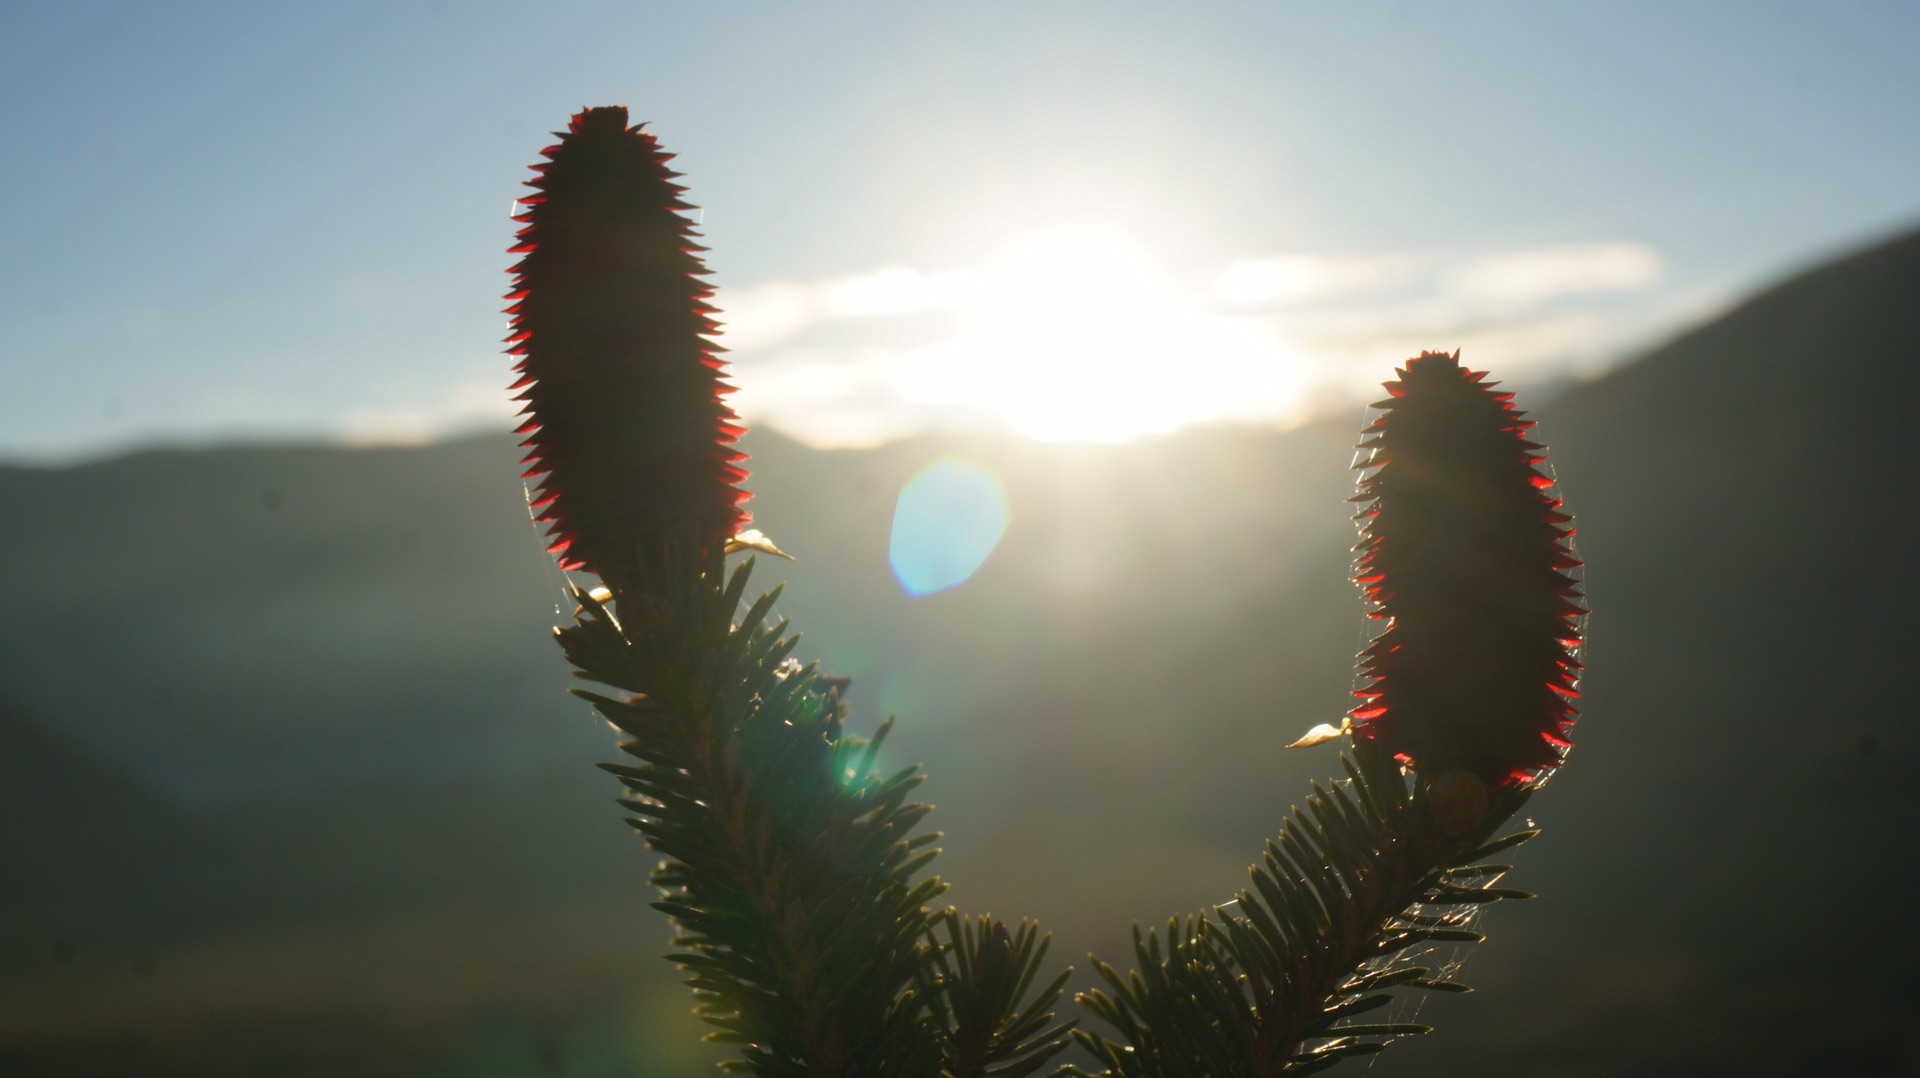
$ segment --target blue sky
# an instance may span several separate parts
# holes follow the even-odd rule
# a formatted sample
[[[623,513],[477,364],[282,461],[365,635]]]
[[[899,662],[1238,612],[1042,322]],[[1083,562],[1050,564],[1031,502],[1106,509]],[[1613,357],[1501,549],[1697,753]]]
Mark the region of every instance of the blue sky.
[[[1892,3],[782,4],[737,2],[515,5],[429,4],[12,4],[0,17],[5,212],[0,218],[0,305],[10,329],[0,360],[9,408],[0,457],[59,461],[148,444],[284,438],[396,441],[504,424],[506,361],[499,354],[510,206],[525,166],[578,106],[624,102],[679,154],[709,239],[747,417],[821,444],[860,444],[936,426],[1003,428],[1047,437],[1115,438],[1215,418],[1284,422],[1353,400],[1412,347],[1456,347],[1523,382],[1594,370],[1788,269],[1920,221],[1918,6]]]

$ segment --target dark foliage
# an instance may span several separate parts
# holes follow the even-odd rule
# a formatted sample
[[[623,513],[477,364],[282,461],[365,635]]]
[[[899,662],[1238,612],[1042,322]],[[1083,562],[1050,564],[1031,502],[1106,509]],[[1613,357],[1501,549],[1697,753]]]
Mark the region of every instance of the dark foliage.
[[[753,566],[750,560],[725,577],[724,552],[710,545],[700,561],[673,557],[696,543],[667,551],[664,566],[639,565],[634,612],[623,621],[597,597],[582,592],[576,625],[557,634],[580,677],[626,691],[621,698],[580,690],[606,719],[631,737],[621,746],[639,765],[602,765],[622,779],[633,826],[666,858],[652,877],[662,896],[654,905],[675,919],[679,952],[671,957],[689,973],[700,1017],[717,1028],[710,1038],[739,1047],[729,1068],[764,1075],[1027,1075],[1065,1046],[1047,1008],[1058,998],[1064,975],[1036,993],[1031,984],[1045,946],[1024,923],[1015,942],[1002,926],[972,933],[948,910],[946,943],[934,939],[938,917],[926,906],[946,885],[920,873],[934,858],[937,833],[913,831],[929,808],[907,798],[923,778],[912,768],[884,777],[872,771],[885,726],[870,740],[846,735],[836,684],[787,658],[796,640],[766,621],[779,589],[762,596],[734,623]]]
[[[1233,1078],[1312,1073],[1352,1056],[1378,1053],[1391,1039],[1430,1031],[1414,1023],[1358,1019],[1393,1002],[1392,990],[1466,992],[1412,956],[1482,939],[1472,927],[1482,906],[1530,894],[1494,886],[1508,867],[1483,860],[1533,836],[1528,830],[1495,840],[1492,835],[1530,795],[1532,786],[1504,787],[1492,796],[1471,773],[1457,770],[1439,782],[1410,782],[1376,746],[1362,739],[1344,763],[1350,782],[1315,788],[1303,811],[1297,808],[1250,874],[1253,885],[1222,906],[1167,923],[1164,935],[1135,932],[1137,970],[1124,976],[1103,962],[1096,966],[1111,991],[1088,992],[1079,1003],[1121,1035],[1117,1041],[1079,1030],[1074,1034],[1116,1078]]]

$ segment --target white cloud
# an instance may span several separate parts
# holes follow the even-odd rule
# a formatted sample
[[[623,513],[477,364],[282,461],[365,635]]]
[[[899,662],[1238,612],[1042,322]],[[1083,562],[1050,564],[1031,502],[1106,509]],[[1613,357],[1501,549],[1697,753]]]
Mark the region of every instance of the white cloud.
[[[1462,259],[1431,253],[1360,255],[1281,254],[1238,260],[1221,272],[1215,290],[1220,302],[1237,306],[1315,302],[1358,297],[1432,285],[1437,274],[1440,293],[1466,300],[1489,302],[1537,302],[1564,296],[1623,293],[1645,289],[1658,281],[1664,266],[1656,250],[1642,243],[1615,241],[1512,250]]]
[[[350,412],[339,422],[338,435],[346,444],[358,446],[426,444],[462,430],[483,426],[505,427],[519,409],[496,379],[477,379],[454,383],[435,396],[406,405],[365,408]]]
[[[894,266],[873,273],[828,280],[817,287],[818,308],[829,319],[861,319],[936,310],[959,309],[970,305],[976,300],[977,286],[975,275],[962,271],[926,275],[910,268]]]
[[[1158,264],[1114,234],[1042,236],[993,265],[935,273],[899,266],[814,281],[778,281],[721,293],[739,393],[731,401],[745,418],[822,448],[872,445],[934,428],[1013,430],[1041,437],[1115,439],[1221,418],[1288,425],[1315,413],[1371,401],[1394,365],[1425,349],[1461,349],[1466,363],[1518,383],[1592,372],[1678,317],[1667,295],[1652,290],[1663,270],[1658,252],[1643,244],[1621,241],[1454,256],[1427,251],[1353,256],[1304,253],[1242,259],[1194,282],[1166,281]],[[395,438],[418,416],[404,410],[362,419],[362,427]],[[955,318],[915,323],[907,338],[894,317],[931,311],[955,312]]]
[[[891,266],[868,273],[829,278],[817,282],[775,281],[739,289],[722,289],[715,302],[722,312],[716,318],[724,327],[718,342],[735,353],[750,353],[791,341],[819,323],[863,320],[928,311],[961,309],[975,304],[977,289],[976,276],[963,270],[929,275],[907,267]]]
[[[811,349],[793,348],[757,356],[741,364],[734,379],[740,388],[730,402],[748,422],[764,423],[817,448],[863,448],[915,434],[939,418],[901,392],[898,381],[914,361],[910,351],[891,349]]]
[[[1428,259],[1417,255],[1329,256],[1305,254],[1286,254],[1239,260],[1229,265],[1221,274],[1215,290],[1223,303],[1239,306],[1376,293],[1404,285],[1420,273]]]
[[[1426,325],[1382,320],[1371,335],[1321,340],[1314,352],[1323,362],[1318,373],[1325,382],[1371,400],[1378,396],[1379,384],[1391,377],[1391,367],[1426,350],[1460,351],[1463,364],[1475,370],[1491,370],[1497,380],[1525,382],[1579,369],[1596,358],[1595,353],[1620,343],[1617,327],[1599,312],[1564,312],[1508,321],[1459,326],[1450,330],[1438,330]]]
[[[715,303],[722,308],[716,319],[724,327],[717,340],[732,352],[747,353],[788,340],[808,327],[815,319],[811,288],[793,281],[775,281],[741,289],[724,290]]]
[[[488,376],[433,385],[396,377],[394,385],[378,386],[361,396],[362,401],[378,401],[338,410],[294,393],[251,386],[223,386],[205,393],[193,403],[196,424],[220,437],[320,438],[354,446],[427,444],[453,435],[484,429],[506,430],[516,425],[520,403],[512,400],[503,380]]]
[[[1660,277],[1664,266],[1658,253],[1646,244],[1611,242],[1513,251],[1475,259],[1448,272],[1445,282],[1448,291],[1457,296],[1477,301],[1536,302],[1562,296],[1633,292],[1652,286]]]

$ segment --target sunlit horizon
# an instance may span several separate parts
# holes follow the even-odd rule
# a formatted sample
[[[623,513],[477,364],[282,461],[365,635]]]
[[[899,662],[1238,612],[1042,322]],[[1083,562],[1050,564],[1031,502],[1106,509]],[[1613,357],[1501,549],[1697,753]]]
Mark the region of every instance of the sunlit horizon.
[[[1425,349],[1463,349],[1469,360],[1523,386],[1594,377],[1669,334],[1717,312],[1729,298],[1715,290],[1677,296],[1661,291],[1665,262],[1651,244],[1621,239],[1508,250],[1256,255],[1179,268],[1118,222],[1094,222],[1012,236],[973,266],[927,270],[901,265],[811,282],[787,280],[721,290],[717,299],[742,417],[817,448],[862,448],[929,432],[999,433],[1047,441],[1122,442],[1206,423],[1229,422],[1288,428],[1371,401],[1395,364]]]
[[[1666,267],[1651,244],[1619,239],[1508,250],[1249,255],[1193,266],[1161,256],[1122,222],[1096,220],[982,242],[986,255],[971,264],[926,270],[897,263],[862,273],[721,287],[714,301],[736,409],[749,427],[768,429],[816,449],[868,448],[921,435],[999,435],[1049,442],[1120,443],[1206,424],[1231,423],[1286,429],[1353,410],[1373,399],[1397,363],[1425,349],[1462,349],[1466,360],[1521,386],[1593,378],[1668,335],[1720,312],[1731,298],[1716,289],[1676,296],[1658,291]],[[418,446],[517,424],[517,408],[500,377],[475,376],[426,393],[349,410],[329,423],[303,423],[243,389],[227,390],[230,414],[255,419],[197,439],[160,437],[107,449],[107,455],[149,445],[186,447],[249,442],[321,442],[353,447]],[[41,463],[67,463],[100,454],[41,454]]]

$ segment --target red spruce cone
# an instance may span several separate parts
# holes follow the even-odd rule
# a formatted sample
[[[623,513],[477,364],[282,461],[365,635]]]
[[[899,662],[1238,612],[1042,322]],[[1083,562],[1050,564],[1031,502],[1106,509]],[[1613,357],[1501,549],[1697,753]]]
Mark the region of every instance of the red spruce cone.
[[[724,400],[723,364],[708,336],[716,331],[696,233],[679,211],[690,209],[655,137],[628,123],[625,106],[584,109],[532,170],[543,175],[527,183],[516,254],[508,352],[517,356],[526,441],[528,478],[543,475],[533,503],[564,569],[583,569],[605,577],[642,553],[652,558],[671,537],[696,536],[702,544],[725,541],[746,525],[743,455],[731,445],[742,431]]]
[[[1554,482],[1535,467],[1545,460],[1543,447],[1523,436],[1535,424],[1512,407],[1513,393],[1498,392],[1446,353],[1427,352],[1407,362],[1361,444],[1370,453],[1355,501],[1363,504],[1354,578],[1386,628],[1361,654],[1361,703],[1352,712],[1354,736],[1371,741],[1432,777],[1463,767],[1493,786],[1522,781],[1562,762],[1579,673],[1580,590],[1567,571],[1580,566],[1567,544],[1573,532],[1560,499],[1547,493]]]

